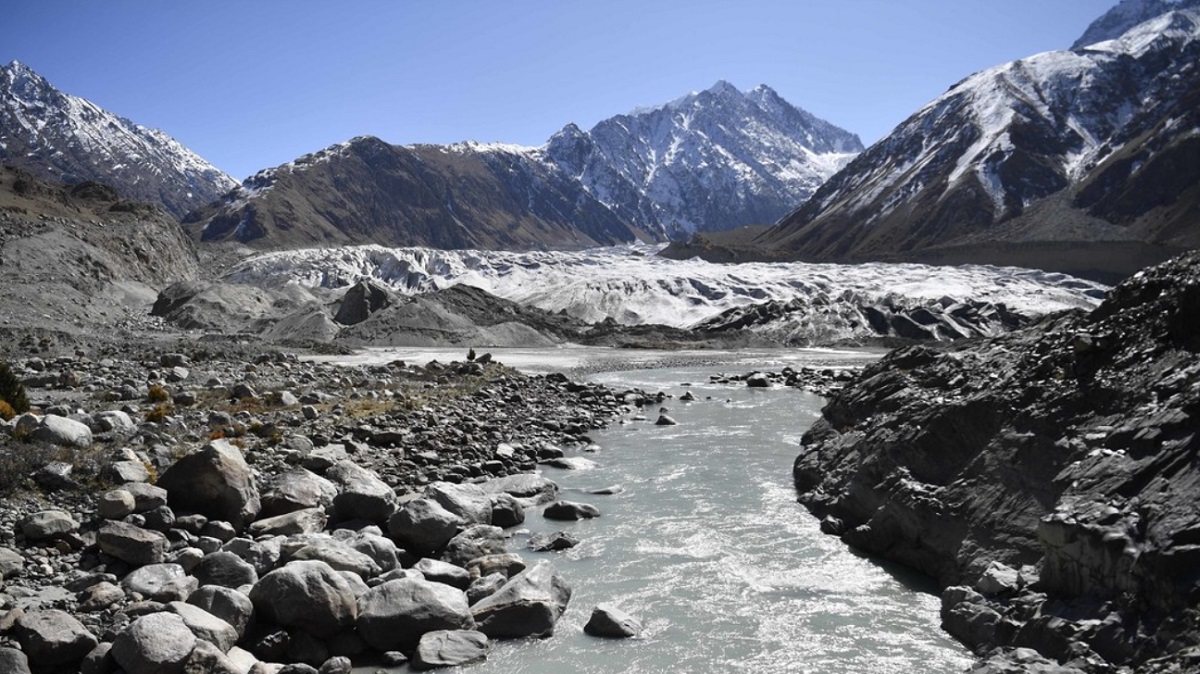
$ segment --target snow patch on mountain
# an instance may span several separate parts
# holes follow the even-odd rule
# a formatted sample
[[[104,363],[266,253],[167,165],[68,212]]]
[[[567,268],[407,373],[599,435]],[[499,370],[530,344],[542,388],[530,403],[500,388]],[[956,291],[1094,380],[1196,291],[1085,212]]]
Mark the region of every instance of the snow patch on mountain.
[[[340,288],[367,278],[382,282],[407,295],[430,292],[459,284],[470,284],[505,299],[593,322],[611,319],[627,325],[652,324],[687,327],[731,309],[776,300],[800,299],[859,304],[891,300],[953,300],[1001,303],[1016,311],[1034,314],[1098,304],[1106,286],[1064,275],[1025,269],[982,266],[943,267],[913,264],[872,264],[852,265],[790,263],[712,264],[698,259],[675,261],[655,256],[652,246],[628,246],[573,252],[510,252],[359,246],[264,253],[241,262],[228,274],[228,281],[273,287],[297,284],[307,287]]]
[[[1081,37],[1071,46],[1072,51],[1091,46],[1097,43],[1117,38],[1136,26],[1174,10],[1200,7],[1200,0],[1122,0],[1118,4],[1092,23]]]

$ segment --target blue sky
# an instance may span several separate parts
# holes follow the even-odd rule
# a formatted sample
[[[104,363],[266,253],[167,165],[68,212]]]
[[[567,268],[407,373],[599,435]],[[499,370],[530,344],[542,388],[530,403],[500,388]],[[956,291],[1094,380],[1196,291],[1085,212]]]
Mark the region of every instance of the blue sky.
[[[7,0],[0,30],[0,62],[21,60],[65,92],[85,97],[117,114],[163,130],[237,178],[357,135],[372,134],[394,143],[451,142],[468,139],[538,145],[569,121],[586,128],[607,117],[669,100],[725,79],[744,90],[765,82],[792,103],[874,142],[928,101],[973,71],[1043,51],[1066,48],[1116,0],[684,0],[505,0],[326,0],[184,1],[116,0]]]

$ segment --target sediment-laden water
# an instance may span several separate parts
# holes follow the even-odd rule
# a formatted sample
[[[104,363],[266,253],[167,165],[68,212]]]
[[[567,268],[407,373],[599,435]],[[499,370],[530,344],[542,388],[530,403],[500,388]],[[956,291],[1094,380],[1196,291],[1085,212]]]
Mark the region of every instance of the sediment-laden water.
[[[655,426],[657,407],[593,435],[598,450],[572,453],[595,461],[594,468],[574,471],[544,469],[564,489],[563,498],[591,503],[603,512],[599,519],[570,523],[548,521],[532,510],[525,524],[531,532],[567,530],[581,540],[579,547],[560,553],[521,552],[526,558],[551,557],[572,585],[575,594],[552,639],[495,643],[488,662],[469,668],[473,674],[745,671],[771,673],[960,672],[971,663],[968,653],[939,630],[938,599],[920,579],[853,554],[838,539],[821,534],[814,519],[796,501],[789,470],[803,432],[819,415],[822,398],[792,389],[709,384],[710,373],[742,373],[754,369],[743,354],[724,354],[729,363],[594,373],[589,379],[620,388],[634,387],[673,394],[664,404],[678,426]],[[621,641],[600,640],[581,633],[593,605],[609,601],[645,622],[641,638]],[[864,353],[792,352],[777,354],[770,366],[863,362]],[[621,365],[610,352],[562,363],[551,354],[524,353],[525,363],[587,369],[601,357],[608,367]],[[617,485],[622,489],[615,495],[590,495],[589,490]],[[632,353],[639,366],[655,363],[644,354]],[[698,400],[683,403],[677,398],[690,389]],[[520,550],[526,538],[519,535],[511,547]]]

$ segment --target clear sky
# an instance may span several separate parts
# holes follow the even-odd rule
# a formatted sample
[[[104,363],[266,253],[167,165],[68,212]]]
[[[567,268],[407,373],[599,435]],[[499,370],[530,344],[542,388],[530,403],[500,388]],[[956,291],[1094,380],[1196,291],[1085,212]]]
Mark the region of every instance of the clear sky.
[[[1043,51],[1067,48],[1114,0],[204,0],[6,0],[0,18],[0,63],[21,60],[66,93],[82,96],[119,115],[164,131],[238,179],[356,135],[376,135],[392,143],[494,141],[539,145],[569,121],[586,128],[607,117],[667,101],[725,79],[744,90],[765,82],[790,102],[874,142],[924,104],[973,71]]]

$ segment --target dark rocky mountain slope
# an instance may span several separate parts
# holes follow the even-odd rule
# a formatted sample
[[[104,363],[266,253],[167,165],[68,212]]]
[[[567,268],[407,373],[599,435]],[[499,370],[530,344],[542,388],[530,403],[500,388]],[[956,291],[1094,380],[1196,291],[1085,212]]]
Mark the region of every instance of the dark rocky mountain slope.
[[[944,352],[917,346],[896,351],[866,369],[857,384],[834,396],[805,438],[793,472],[801,502],[823,519],[822,528],[861,550],[909,565],[936,578],[942,586],[944,627],[983,656],[998,647],[987,672],[1035,670],[1003,668],[1006,660],[1050,659],[1071,666],[1060,671],[1114,672],[1125,665],[1144,672],[1197,671],[1200,654],[1200,424],[1200,253],[1194,252],[1137,274],[1113,289],[1105,302],[1091,313],[1061,313],[1020,331]]]
[[[1179,9],[1135,26],[1120,37],[1070,51],[1046,52],[972,75],[923,108],[820,187],[811,199],[751,242],[729,245],[743,256],[824,261],[904,260],[937,263],[988,263],[1042,268],[1105,280],[1117,280],[1143,266],[1200,245],[1200,104],[1200,9]],[[731,254],[706,238],[673,256]]]
[[[189,215],[184,224],[193,236],[203,242],[235,241],[256,247],[277,249],[369,243],[454,249],[474,248],[505,249],[579,248],[635,241],[646,234],[634,229],[591,196],[575,180],[527,149],[474,144],[395,146],[373,137],[360,137],[252,176],[218,203]]]
[[[238,183],[161,131],[150,129],[113,114],[84,99],[61,92],[27,66],[15,61],[0,69],[0,163],[22,168],[43,179],[70,184],[96,180],[112,186],[125,198],[159,205],[177,218],[223,195]]]

